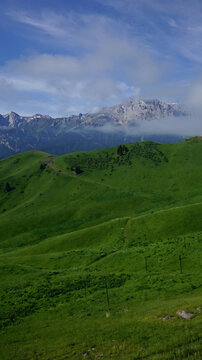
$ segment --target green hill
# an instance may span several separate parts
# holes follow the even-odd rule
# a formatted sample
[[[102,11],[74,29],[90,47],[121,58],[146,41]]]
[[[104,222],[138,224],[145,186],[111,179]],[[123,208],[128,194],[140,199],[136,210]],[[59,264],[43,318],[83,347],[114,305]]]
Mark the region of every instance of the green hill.
[[[201,355],[201,288],[202,192],[202,142],[198,137],[176,144],[163,144],[144,142],[89,152],[80,152],[57,157],[41,152],[27,152],[0,161],[0,260],[1,287],[0,343],[2,360],[99,359],[199,359]],[[179,309],[193,313],[192,320],[186,320],[175,314]]]

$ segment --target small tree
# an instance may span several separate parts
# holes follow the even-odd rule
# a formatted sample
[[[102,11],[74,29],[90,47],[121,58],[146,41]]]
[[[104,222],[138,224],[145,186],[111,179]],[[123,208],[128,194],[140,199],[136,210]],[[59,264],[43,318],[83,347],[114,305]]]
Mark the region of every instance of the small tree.
[[[125,154],[129,151],[127,147],[125,146],[127,145],[119,145],[117,149],[117,153],[120,157],[121,156]]]
[[[122,151],[123,153],[127,153],[129,151],[127,147],[125,146],[127,145],[122,145]]]
[[[11,191],[12,189],[13,191],[13,189],[8,182],[7,182],[4,189],[4,192],[8,192],[7,193]]]
[[[122,156],[123,154],[123,152],[122,145],[119,145],[117,149],[117,155]]]
[[[82,173],[83,172],[80,167],[81,166],[76,166],[75,171],[76,175],[78,175]]]
[[[43,162],[40,166],[40,170],[42,171],[45,170],[46,166],[45,162],[44,164]]]

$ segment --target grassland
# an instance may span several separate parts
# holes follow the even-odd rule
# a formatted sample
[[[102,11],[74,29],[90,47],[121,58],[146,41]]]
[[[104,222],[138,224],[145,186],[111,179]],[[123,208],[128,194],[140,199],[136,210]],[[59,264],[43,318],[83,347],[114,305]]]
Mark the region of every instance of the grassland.
[[[117,152],[118,147],[89,152],[81,152],[57,157],[40,152],[27,152],[0,161],[0,310],[0,359],[4,360],[125,359],[201,359],[201,295],[202,185],[202,142],[197,137],[177,144],[160,144],[145,142],[128,145]],[[182,319],[176,313],[179,309],[194,313],[191,320]]]

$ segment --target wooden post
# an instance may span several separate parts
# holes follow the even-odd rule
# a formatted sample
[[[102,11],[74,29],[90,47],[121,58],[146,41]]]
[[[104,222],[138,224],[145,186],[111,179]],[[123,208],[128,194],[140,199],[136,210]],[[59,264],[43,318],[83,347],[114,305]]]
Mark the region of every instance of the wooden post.
[[[180,268],[180,272],[182,275],[182,260],[181,255],[179,255],[179,260]]]
[[[87,290],[86,281],[84,281],[84,285],[85,295],[85,299],[87,296]]]
[[[145,256],[145,269],[147,273],[148,271],[147,258],[149,257]]]
[[[109,310],[109,298],[108,287],[106,278],[105,277],[105,282],[106,296],[108,308]]]

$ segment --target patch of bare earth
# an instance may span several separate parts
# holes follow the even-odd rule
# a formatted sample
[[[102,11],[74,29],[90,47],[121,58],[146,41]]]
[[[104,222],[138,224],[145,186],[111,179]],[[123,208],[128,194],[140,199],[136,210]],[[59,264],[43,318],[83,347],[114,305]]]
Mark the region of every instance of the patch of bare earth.
[[[44,163],[46,164],[50,164],[54,162],[56,158],[56,156],[51,156],[44,158]]]

